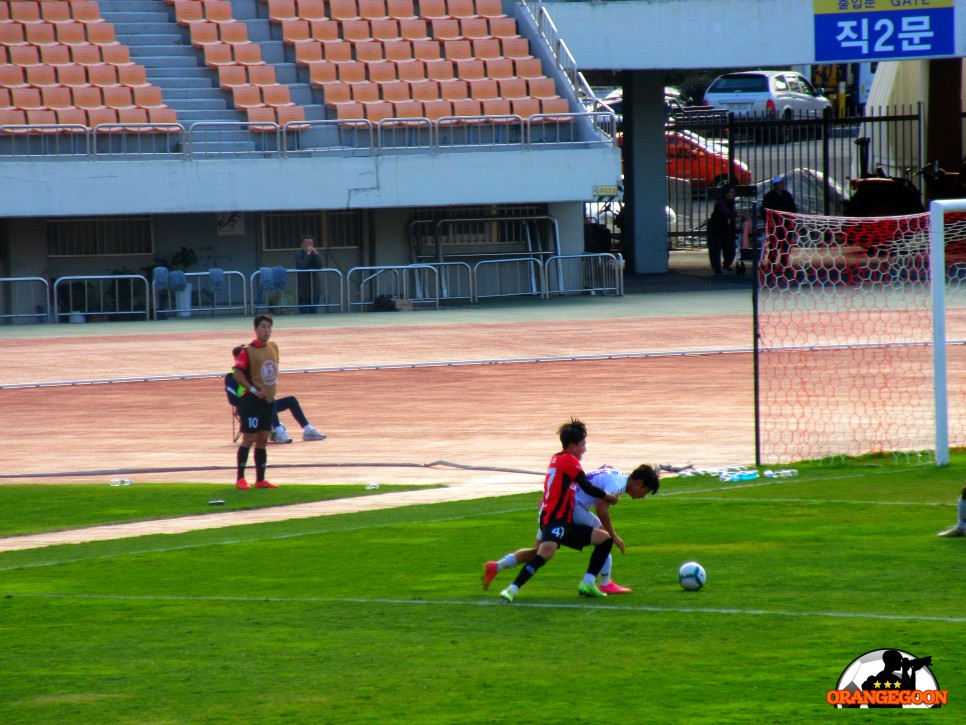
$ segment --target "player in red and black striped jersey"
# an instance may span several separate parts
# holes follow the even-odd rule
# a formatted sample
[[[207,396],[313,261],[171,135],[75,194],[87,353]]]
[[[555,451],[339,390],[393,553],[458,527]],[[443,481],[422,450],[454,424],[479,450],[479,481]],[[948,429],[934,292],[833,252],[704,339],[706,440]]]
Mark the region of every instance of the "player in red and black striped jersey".
[[[613,544],[610,534],[602,529],[574,523],[575,492],[579,488],[594,497],[616,504],[618,496],[606,492],[591,483],[579,463],[586,450],[587,428],[576,418],[560,427],[558,431],[563,450],[552,457],[546,476],[540,515],[540,542],[535,555],[525,564],[515,581],[499,595],[504,603],[511,603],[519,590],[555,553],[560,546],[581,550],[589,544],[594,546],[587,572],[583,580],[578,586],[580,596],[595,597],[607,596],[596,587],[595,581],[609,554]]]

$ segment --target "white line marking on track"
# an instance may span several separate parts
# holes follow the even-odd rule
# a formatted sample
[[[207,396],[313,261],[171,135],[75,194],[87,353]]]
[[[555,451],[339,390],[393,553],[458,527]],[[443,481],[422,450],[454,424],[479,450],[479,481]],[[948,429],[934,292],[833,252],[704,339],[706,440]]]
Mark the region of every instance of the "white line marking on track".
[[[919,621],[957,623],[966,623],[966,617],[886,614],[867,612],[851,612],[797,611],[703,607],[663,607],[648,605],[617,605],[601,604],[596,606],[584,603],[514,603],[508,606],[493,600],[441,600],[343,597],[339,598],[316,597],[230,596],[121,595],[103,594],[61,594],[47,593],[14,594],[9,596],[21,597],[59,599],[148,601],[190,601],[299,603],[365,604],[415,606],[450,606],[530,608],[576,610],[594,609],[598,611],[612,610],[669,613],[710,614],[749,616],[796,617],[814,617],[900,621],[914,622]]]

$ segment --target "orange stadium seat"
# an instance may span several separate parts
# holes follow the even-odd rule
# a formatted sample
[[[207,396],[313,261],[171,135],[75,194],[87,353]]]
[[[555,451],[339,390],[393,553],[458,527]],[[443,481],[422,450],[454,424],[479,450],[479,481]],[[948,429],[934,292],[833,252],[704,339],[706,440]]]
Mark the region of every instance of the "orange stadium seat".
[[[410,94],[413,99],[419,101],[439,99],[439,84],[435,81],[426,79],[420,80],[409,82],[410,90]]]
[[[376,42],[367,42],[363,43],[358,43],[354,44],[354,50],[355,60],[370,63],[383,60],[383,50],[382,43]]]
[[[371,42],[372,38],[370,24],[369,22],[360,18],[342,21],[341,25],[342,29],[342,36],[343,40],[351,42]]]
[[[534,78],[543,77],[543,69],[540,60],[532,57],[525,58],[513,59],[514,72],[517,76],[525,78]]]
[[[462,36],[468,39],[487,39],[491,37],[488,21],[483,18],[465,18],[460,21],[460,31]]]
[[[261,107],[267,105],[263,102],[260,90],[257,86],[248,84],[231,88],[234,107],[242,110]]]
[[[528,118],[541,112],[540,100],[529,97],[523,97],[521,98],[514,98],[510,99],[512,112],[524,118]]]
[[[278,124],[283,127],[289,124],[286,130],[291,131],[305,130],[309,125],[295,125],[306,121],[305,110],[302,106],[291,105],[279,107],[275,109]]]
[[[87,123],[87,113],[82,109],[77,108],[73,106],[54,109],[58,124],[65,125],[77,125],[86,127]],[[81,129],[68,129],[69,132],[81,132]]]
[[[468,81],[481,79],[485,78],[485,66],[484,61],[476,58],[455,61],[457,78]]]
[[[256,125],[249,126],[249,130],[256,132],[271,132],[276,130],[274,125],[277,121],[277,116],[274,109],[266,106],[260,107],[245,108],[248,122]]]
[[[103,46],[119,44],[115,36],[115,30],[112,23],[102,23],[90,24],[86,26],[87,38],[90,43]]]
[[[55,110],[69,108],[73,107],[71,92],[67,86],[53,86],[45,87],[41,90],[43,105],[48,108]]]
[[[145,67],[139,64],[132,64],[124,66],[118,66],[117,70],[119,83],[128,87],[137,88],[145,87],[150,85],[147,80]]]
[[[233,45],[232,50],[233,58],[236,63],[246,65],[261,65],[267,63],[262,58],[260,45],[256,43],[247,42],[243,44]]]
[[[70,64],[56,66],[57,72],[57,77],[60,84],[71,88],[89,86],[87,78],[86,67],[78,64]]]
[[[9,2],[10,19],[23,25],[34,24],[41,24],[45,22],[41,17],[39,2]]]
[[[502,54],[507,57],[514,58],[526,58],[531,57],[528,39],[521,37],[505,38],[500,40]]]
[[[47,45],[51,45],[57,43],[62,29],[76,26],[44,24],[33,24],[23,26],[25,39],[29,43],[36,46]],[[81,35],[83,38],[83,27],[79,25]]]
[[[354,59],[353,46],[351,43],[341,40],[331,40],[327,41],[322,41],[320,45],[323,59],[338,62],[350,61]]]
[[[235,64],[234,57],[231,46],[219,42],[202,45],[205,64],[210,67],[216,67]]]
[[[16,65],[2,65],[0,68],[0,86],[10,89],[19,88],[25,88],[29,86],[26,80],[24,67]]]
[[[336,80],[323,82],[317,85],[322,91],[325,104],[330,105],[351,101],[351,83]]]
[[[221,43],[217,25],[212,23],[198,22],[190,25],[190,39],[193,46],[200,47]]]
[[[376,40],[384,42],[402,39],[399,29],[398,21],[391,18],[382,18],[380,19],[374,19],[370,21],[370,26],[371,36]]]
[[[459,21],[453,18],[436,18],[431,21],[432,37],[438,41],[455,40],[462,39],[462,35],[459,28]]]
[[[268,15],[270,20],[276,22],[280,22],[293,20],[301,18],[299,17],[295,0],[268,0]]]
[[[421,60],[416,59],[409,61],[399,61],[395,63],[396,67],[396,75],[400,80],[409,81],[421,80],[426,78],[425,71],[425,63]]]
[[[55,46],[43,46],[24,45],[20,46],[14,46],[9,48],[9,63],[14,65],[25,66],[35,66],[41,64],[41,48],[53,47]]]
[[[286,20],[281,22],[282,36],[283,42],[287,44],[293,44],[311,39],[311,27],[309,21],[300,19]]]
[[[104,22],[103,18],[101,17],[98,3],[94,0],[82,1],[73,0],[70,2],[72,18],[77,21],[86,24],[92,24]]]
[[[165,107],[159,107],[155,108],[147,107],[149,122],[153,123],[170,124],[177,123],[176,111],[173,109]],[[177,130],[175,129],[165,129],[168,130]]]
[[[117,123],[117,110],[105,108],[101,108],[87,109],[87,125],[92,128],[102,124],[113,124]]]
[[[482,17],[489,18],[498,18],[505,17],[503,12],[501,0],[475,0],[474,5],[475,14]]]
[[[409,41],[400,39],[387,41],[383,42],[383,48],[386,59],[395,61],[400,60],[408,60],[413,58],[413,44]]]
[[[251,42],[248,38],[246,23],[235,23],[233,24],[223,24],[218,26],[218,35],[222,42],[234,45],[247,44]]]
[[[276,71],[274,66],[265,65],[253,66],[247,67],[247,74],[249,83],[260,86],[267,86],[277,84]]]
[[[58,44],[54,45],[43,46],[39,49],[41,61],[45,64],[57,66],[69,64],[73,62],[71,58],[70,49],[68,46]]]
[[[436,99],[434,100],[427,100],[422,102],[423,110],[423,116],[427,118],[431,121],[435,121],[444,116],[452,116],[452,104],[449,100]]]
[[[336,62],[337,75],[340,80],[355,82],[366,80],[366,64],[355,61]]]
[[[497,79],[504,79],[514,77],[515,73],[512,59],[500,57],[498,58],[485,60],[486,74],[488,78]]]
[[[381,100],[379,87],[374,81],[362,81],[349,84],[351,97],[351,100],[359,101],[364,103]]]
[[[483,115],[489,116],[506,115],[511,115],[511,107],[509,99],[499,98],[488,98],[486,99],[481,99]]]
[[[358,14],[362,19],[372,20],[388,18],[388,14],[386,6],[385,0],[357,0]]]
[[[54,23],[73,22],[70,7],[70,3],[61,1],[45,1],[39,3],[40,7],[40,16],[45,22]]]
[[[404,19],[399,21],[400,33],[401,38],[412,41],[417,41],[428,40],[430,37],[428,33],[426,21],[420,18],[415,18],[411,19]]]
[[[441,59],[426,62],[426,72],[427,78],[438,81],[447,80],[455,78],[455,72],[453,62],[446,59]]]
[[[441,44],[435,40],[418,40],[412,42],[413,50],[413,57],[418,60],[427,61],[440,59],[442,57],[441,48]]]
[[[330,18],[341,21],[352,20],[358,20],[360,17],[358,13],[358,8],[356,0],[328,0]]]
[[[393,80],[379,83],[381,99],[393,102],[410,101],[411,99],[409,88],[409,84],[403,81]]]
[[[146,109],[132,107],[117,109],[118,115],[118,123],[127,124],[136,124],[136,127],[129,127],[124,129],[125,131],[138,133],[151,132],[152,129],[142,124],[148,124],[148,113]]]
[[[443,42],[443,53],[446,59],[455,61],[473,58],[473,48],[472,43],[468,40],[448,40]]]
[[[479,39],[472,41],[473,49],[473,55],[478,58],[485,60],[497,59],[503,57],[500,41],[493,38]]]
[[[311,37],[317,40],[323,41],[330,40],[338,40],[341,38],[340,31],[340,26],[338,22],[330,19],[319,19],[310,21]]]
[[[442,99],[451,101],[469,99],[468,85],[467,81],[455,79],[451,80],[441,81],[439,84],[440,96]]]
[[[312,86],[318,87],[323,83],[337,80],[337,70],[335,64],[329,61],[314,61],[309,64],[309,81]]]
[[[510,17],[502,16],[489,19],[489,32],[492,37],[499,38],[504,38],[519,37],[515,19]]]
[[[103,102],[105,106],[109,108],[122,109],[135,108],[135,103],[133,97],[132,89],[125,86],[116,86],[103,89]]]
[[[398,20],[404,20],[416,18],[413,0],[387,0],[387,14],[392,17]]]
[[[105,63],[116,66],[132,65],[129,46],[123,44],[115,45],[102,46],[101,49],[102,58]]]
[[[294,102],[291,100],[290,89],[288,85],[275,83],[275,84],[260,86],[263,104],[276,108],[287,106],[295,106]]]
[[[523,79],[514,77],[514,78],[505,79],[498,81],[499,91],[499,95],[504,98],[513,99],[528,97],[527,82]]]
[[[393,116],[396,118],[405,119],[420,118],[422,115],[422,104],[418,101],[407,99],[392,101],[393,109]]]
[[[567,99],[557,96],[540,99],[542,113],[553,114],[562,114],[570,112],[569,104]]]
[[[163,101],[161,89],[158,86],[148,85],[146,86],[137,86],[132,88],[134,103],[139,107],[147,109],[167,108]]]
[[[19,109],[7,108],[9,109],[0,109],[0,126],[17,125],[26,125],[26,113]]]
[[[32,86],[36,88],[40,88],[60,85],[56,75],[56,71],[55,66],[45,65],[33,65],[25,68],[26,74],[26,81]]]
[[[466,98],[468,99],[459,99],[453,100],[453,116],[477,116],[482,115],[482,105],[479,100]]]
[[[530,78],[527,81],[527,89],[530,96],[537,98],[549,98],[557,96],[555,83],[553,79],[543,76]]]
[[[70,46],[70,52],[72,60],[75,63],[87,66],[94,65],[98,65],[103,63],[103,55],[101,46],[90,44],[79,44],[81,45]]]
[[[103,64],[87,66],[88,76],[88,80],[91,85],[103,88],[121,85],[118,82],[117,67],[101,63]]]
[[[298,65],[304,65],[310,62],[323,60],[323,47],[321,42],[311,41],[300,41],[293,44],[295,60]]]
[[[203,21],[205,16],[203,4],[197,0],[177,0],[174,3],[176,22],[181,25],[189,25]]]
[[[102,92],[100,88],[89,86],[81,86],[71,88],[72,93],[73,105],[83,109],[103,108],[104,106],[102,99]]]
[[[438,18],[449,18],[449,13],[447,12],[445,0],[419,0],[419,13],[420,17],[430,20]]]
[[[10,19],[10,14],[9,3],[4,2],[0,2],[0,21],[5,21]]]
[[[23,26],[18,23],[8,22],[4,23],[0,23],[0,45],[8,47],[27,44],[25,38]]]
[[[325,8],[325,4],[323,0],[298,0],[297,5],[298,13],[299,17],[308,20],[328,20]]]
[[[246,66],[234,65],[222,65],[217,68],[218,74],[219,86],[224,89],[229,90],[236,87],[248,84],[248,74]]]
[[[447,11],[450,16],[456,18],[472,18],[476,17],[476,10],[474,0],[446,0]]]
[[[19,108],[25,110],[33,110],[45,108],[40,90],[36,88],[31,88],[17,88],[10,91],[12,107]]]
[[[38,126],[57,125],[57,120],[56,113],[48,109],[28,109],[26,112],[28,124]],[[58,133],[59,129],[50,129],[41,132],[50,133]]]
[[[231,24],[237,22],[233,15],[231,3],[229,0],[203,0],[204,14],[206,19],[219,25]]]
[[[367,75],[369,80],[378,83],[382,83],[396,80],[396,64],[387,60],[369,63],[367,67]]]
[[[365,110],[363,104],[358,102],[348,101],[347,102],[339,103],[334,106],[337,120],[342,121],[359,121],[365,119]]]
[[[499,92],[498,81],[491,79],[469,80],[470,97],[481,101],[495,99],[499,97]]]
[[[393,103],[377,100],[363,103],[365,115],[366,119],[375,124],[381,121],[394,117],[394,112]]]

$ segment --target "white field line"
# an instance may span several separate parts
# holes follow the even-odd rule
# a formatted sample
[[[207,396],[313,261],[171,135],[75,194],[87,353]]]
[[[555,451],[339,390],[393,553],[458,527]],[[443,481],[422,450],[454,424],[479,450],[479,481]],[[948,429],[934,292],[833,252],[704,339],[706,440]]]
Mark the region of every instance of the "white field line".
[[[330,604],[372,604],[379,605],[476,607],[505,606],[498,600],[491,599],[470,601],[382,598],[334,597],[210,596],[78,594],[48,593],[18,594],[13,596],[47,599],[146,601],[162,602],[166,601],[233,602],[247,603],[252,602]],[[884,614],[869,612],[794,611],[781,610],[699,607],[662,607],[650,605],[622,605],[574,603],[527,603],[515,602],[511,608],[526,608],[580,610],[594,609],[598,611],[611,610],[621,611],[779,617],[814,617],[883,620],[888,621],[966,623],[966,617],[919,615]]]

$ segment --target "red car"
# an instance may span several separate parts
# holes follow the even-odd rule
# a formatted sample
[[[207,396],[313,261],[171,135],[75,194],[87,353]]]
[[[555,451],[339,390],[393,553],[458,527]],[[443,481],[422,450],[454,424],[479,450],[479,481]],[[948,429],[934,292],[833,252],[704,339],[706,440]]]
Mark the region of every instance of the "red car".
[[[694,188],[705,188],[717,186],[728,181],[740,185],[747,185],[751,183],[751,175],[747,165],[737,159],[729,165],[728,148],[717,144],[691,132],[674,132],[670,131],[665,133],[666,143],[666,152],[667,176],[689,180]]]

